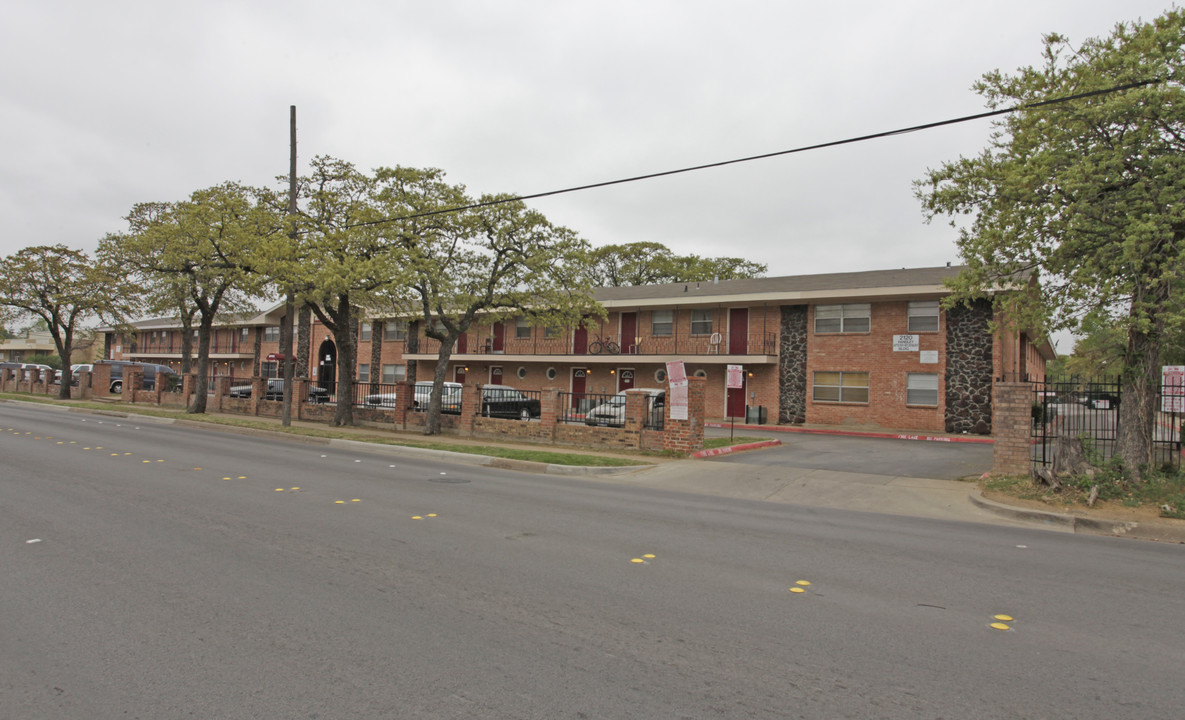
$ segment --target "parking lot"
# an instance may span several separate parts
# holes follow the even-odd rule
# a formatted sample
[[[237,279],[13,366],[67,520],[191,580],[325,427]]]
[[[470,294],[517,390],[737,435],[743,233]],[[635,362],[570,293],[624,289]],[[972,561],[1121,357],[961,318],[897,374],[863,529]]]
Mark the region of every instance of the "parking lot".
[[[756,430],[737,430],[737,436],[774,438],[783,442],[780,447],[720,456],[711,460],[716,462],[800,468],[894,476],[945,479],[977,478],[992,467],[992,445],[988,443],[943,442]],[[706,431],[709,437],[729,436],[728,428],[711,428]]]

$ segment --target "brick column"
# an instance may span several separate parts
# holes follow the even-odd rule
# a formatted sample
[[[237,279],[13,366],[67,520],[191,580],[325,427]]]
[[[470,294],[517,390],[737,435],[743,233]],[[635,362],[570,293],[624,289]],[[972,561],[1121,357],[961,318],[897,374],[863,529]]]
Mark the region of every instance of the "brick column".
[[[300,377],[292,381],[293,385],[292,406],[296,416],[292,419],[298,420],[302,419],[302,409],[305,403],[309,401],[310,385],[312,384],[308,378]]]
[[[458,427],[459,433],[463,436],[472,436],[474,432],[475,418],[480,414],[482,407],[482,398],[481,385],[474,383],[465,383],[462,387],[462,400],[461,415]]]
[[[0,371],[0,390],[7,392],[11,391],[10,384],[15,385],[13,370],[10,368],[2,368]]]
[[[155,373],[154,390],[154,396],[155,404],[159,406],[162,404],[162,396],[168,392],[171,374],[159,371]]]
[[[124,402],[135,403],[135,392],[143,388],[143,367],[129,365],[123,367],[123,374],[121,400]]]
[[[212,402],[214,412],[222,412],[224,398],[228,395],[230,384],[230,378],[227,376],[216,376],[214,379],[214,392]],[[211,403],[208,402],[208,408]]]
[[[259,376],[254,376],[251,380],[251,396],[249,404],[249,414],[256,417],[259,413],[259,409],[260,403],[264,400],[267,386],[267,380]]]
[[[402,430],[406,430],[408,416],[412,411],[414,400],[414,385],[412,381],[405,380],[395,382],[395,395],[396,393],[395,405],[393,409],[393,425]]]
[[[195,372],[190,372],[182,377],[182,393],[184,401],[184,405],[187,407],[192,403],[192,399],[195,393],[197,384],[197,377]]]
[[[92,398],[93,394],[92,384],[94,374],[90,371],[79,371],[78,397],[82,399],[88,400]]]
[[[703,442],[706,378],[692,376],[688,378],[688,418],[684,420],[671,420],[672,397],[668,382],[664,414],[663,449],[686,453],[694,452],[703,449]]]
[[[546,436],[550,442],[554,443],[559,422],[559,418],[564,414],[561,405],[561,388],[544,388],[540,394],[541,406],[540,422]]]
[[[106,396],[110,393],[111,375],[111,367],[109,364],[100,362],[93,365],[93,372],[91,378],[92,395]]]
[[[994,439],[992,475],[1029,475],[1031,467],[1031,440],[1030,435],[1033,391],[1029,383],[1019,382],[996,382],[993,389],[992,422]]]
[[[623,431],[630,447],[637,448],[641,446],[641,432],[649,413],[649,394],[642,391],[631,390],[626,392],[626,402]]]

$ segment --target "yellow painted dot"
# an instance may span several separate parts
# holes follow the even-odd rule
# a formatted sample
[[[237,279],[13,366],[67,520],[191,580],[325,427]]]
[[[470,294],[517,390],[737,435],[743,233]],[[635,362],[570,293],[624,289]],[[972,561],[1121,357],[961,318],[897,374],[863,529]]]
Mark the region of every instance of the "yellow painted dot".
[[[149,463],[152,461],[148,460],[143,460],[142,463]]]
[[[652,554],[647,554],[643,555],[643,558],[648,559],[652,559],[656,557],[656,555]]]
[[[156,462],[164,462],[164,460],[163,459],[160,459],[156,460]]]
[[[412,519],[419,520],[424,518],[421,516],[412,516],[411,520]]]
[[[791,589],[790,587],[790,592],[795,593],[803,593],[807,592],[803,588],[799,587],[792,587]]]
[[[337,500],[336,502],[335,500],[335,504],[344,504],[345,501],[341,500]]]
[[[1008,615],[1002,614],[997,614],[992,617],[996,620],[1008,622],[1013,621],[1014,618]]]
[[[1011,630],[1010,626],[1004,623],[999,622],[990,624],[991,628],[999,630]]]
[[[196,467],[192,469],[195,471],[200,471],[204,469],[200,467]]]
[[[796,582],[796,584],[802,586],[810,586],[811,582],[809,581],[801,580]]]
[[[117,453],[111,453],[111,456],[116,457],[120,454]]]
[[[59,441],[55,444],[60,445],[65,444],[61,441]]]
[[[246,476],[238,476],[238,479],[246,479]]]
[[[293,487],[290,489],[295,491],[300,490],[300,487]]]
[[[232,478],[228,477],[224,477],[221,479],[225,480],[229,480]]]
[[[631,558],[631,563],[645,563],[645,560],[641,558],[633,558],[632,560]]]
[[[125,456],[129,456],[133,453],[127,452],[125,452],[124,454]]]
[[[360,499],[352,499],[351,502],[360,502]]]
[[[104,449],[100,446],[96,446],[97,447],[95,449],[99,450]]]
[[[37,440],[43,439],[39,436],[35,436],[34,440],[35,439],[39,439]]]
[[[77,441],[69,441],[69,444],[77,444]]]
[[[428,514],[427,517],[437,517],[437,514],[433,513],[432,514]]]
[[[284,488],[276,488],[275,491],[278,492],[283,492],[284,490]]]
[[[84,447],[83,449],[88,451],[92,449],[89,447]]]

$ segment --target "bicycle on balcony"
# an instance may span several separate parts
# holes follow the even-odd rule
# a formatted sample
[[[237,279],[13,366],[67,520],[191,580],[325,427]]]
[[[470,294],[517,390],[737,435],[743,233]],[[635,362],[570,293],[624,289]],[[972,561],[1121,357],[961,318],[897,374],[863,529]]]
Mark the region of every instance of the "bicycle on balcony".
[[[599,334],[594,341],[588,345],[588,353],[598,355],[604,352],[608,354],[620,354],[620,346],[615,342],[608,338],[603,339]]]

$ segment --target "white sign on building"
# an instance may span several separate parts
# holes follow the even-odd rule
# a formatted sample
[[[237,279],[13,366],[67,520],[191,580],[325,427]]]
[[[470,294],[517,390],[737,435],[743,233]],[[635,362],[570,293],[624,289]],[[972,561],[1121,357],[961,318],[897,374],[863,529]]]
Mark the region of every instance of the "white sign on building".
[[[893,335],[893,352],[919,351],[919,336],[915,334],[907,334],[903,335]]]

